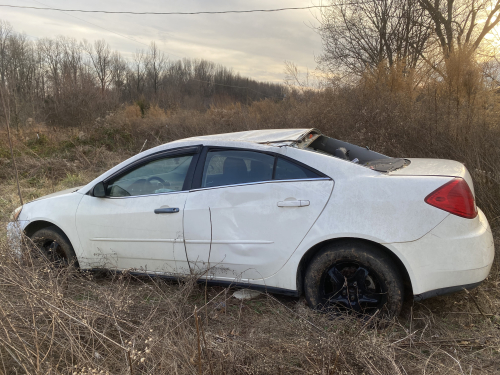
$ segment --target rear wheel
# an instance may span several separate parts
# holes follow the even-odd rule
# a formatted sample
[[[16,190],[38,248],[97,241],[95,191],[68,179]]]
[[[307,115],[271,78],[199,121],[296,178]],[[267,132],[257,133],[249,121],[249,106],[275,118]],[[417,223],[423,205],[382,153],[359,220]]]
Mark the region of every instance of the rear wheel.
[[[385,316],[398,316],[402,308],[404,287],[402,279],[394,262],[382,251],[373,246],[365,244],[347,241],[325,246],[311,261],[306,271],[304,282],[306,299],[311,307],[328,312],[340,311],[370,315],[380,310]]]
[[[69,240],[65,234],[56,226],[50,226],[36,231],[31,237],[31,239],[35,245],[39,248],[44,256],[52,263],[57,266],[63,267],[72,266],[78,267],[77,257]]]

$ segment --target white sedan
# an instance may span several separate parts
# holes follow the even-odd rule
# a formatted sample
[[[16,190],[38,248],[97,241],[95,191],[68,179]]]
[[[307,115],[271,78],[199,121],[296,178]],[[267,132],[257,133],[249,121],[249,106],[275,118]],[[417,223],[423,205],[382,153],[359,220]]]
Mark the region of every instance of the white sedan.
[[[483,212],[476,207],[471,176],[463,164],[448,160],[391,158],[373,151],[325,136],[315,129],[284,129],[251,131],[190,138],[165,144],[141,153],[121,163],[85,186],[40,198],[17,209],[9,226],[10,239],[18,238],[21,231],[39,245],[55,263],[73,263],[81,269],[109,269],[173,277],[192,274],[216,284],[242,286],[295,296],[304,295],[311,308],[338,308],[370,313],[383,309],[391,316],[400,312],[405,291],[418,300],[474,287],[487,277],[493,262],[494,248],[491,230]]]

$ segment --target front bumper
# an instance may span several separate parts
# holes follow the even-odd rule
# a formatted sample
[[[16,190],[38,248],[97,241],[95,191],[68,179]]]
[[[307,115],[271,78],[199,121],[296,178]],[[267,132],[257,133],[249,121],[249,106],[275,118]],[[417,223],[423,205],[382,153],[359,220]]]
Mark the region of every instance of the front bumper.
[[[475,287],[487,277],[492,266],[495,252],[492,233],[487,220],[480,209],[475,219],[466,219],[453,215],[449,215],[437,226],[423,237],[415,241],[403,243],[396,243],[388,244],[403,261],[407,268],[412,284],[413,293],[416,299],[423,299],[438,295],[446,294],[471,287]]]
[[[12,221],[7,224],[7,237],[8,243],[10,247],[13,251],[19,255],[21,255],[21,249],[23,232],[27,225],[28,225],[29,221],[23,220],[19,220],[17,221]]]

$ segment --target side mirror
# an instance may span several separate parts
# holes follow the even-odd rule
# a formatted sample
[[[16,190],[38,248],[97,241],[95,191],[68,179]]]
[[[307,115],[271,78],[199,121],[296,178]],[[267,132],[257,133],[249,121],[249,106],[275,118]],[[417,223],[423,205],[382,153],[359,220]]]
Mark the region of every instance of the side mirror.
[[[105,187],[103,182],[100,182],[94,186],[93,191],[93,196],[96,197],[102,198],[106,196]]]

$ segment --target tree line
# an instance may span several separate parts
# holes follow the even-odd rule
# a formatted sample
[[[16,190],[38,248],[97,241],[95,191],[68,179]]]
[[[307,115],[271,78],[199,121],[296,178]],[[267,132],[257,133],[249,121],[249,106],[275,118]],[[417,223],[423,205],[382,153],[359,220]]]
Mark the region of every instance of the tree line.
[[[151,104],[166,109],[189,108],[202,110],[215,103],[238,102],[248,104],[254,101],[268,98],[283,99],[284,89],[281,84],[261,82],[244,77],[227,67],[202,59],[185,59],[173,61],[152,41],[148,49],[136,51],[131,58],[126,59],[118,52],[113,50],[105,40],[98,40],[93,43],[63,36],[55,38],[44,38],[33,41],[23,34],[16,32],[8,22],[0,20],[0,79],[2,88],[8,92],[11,125],[18,128],[31,119],[57,126],[77,126],[99,117],[125,103],[138,103],[143,114]]]

